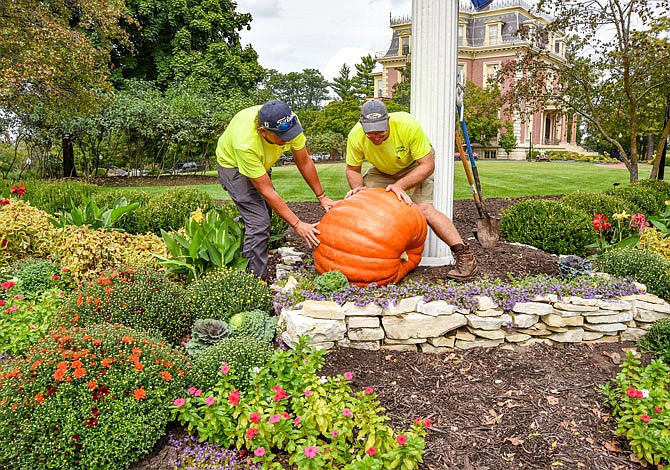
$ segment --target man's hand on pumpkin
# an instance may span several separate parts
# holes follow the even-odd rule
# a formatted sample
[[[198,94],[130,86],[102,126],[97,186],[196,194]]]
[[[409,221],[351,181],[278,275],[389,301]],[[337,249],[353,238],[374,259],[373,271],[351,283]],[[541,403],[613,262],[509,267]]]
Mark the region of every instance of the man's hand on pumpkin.
[[[391,191],[396,194],[396,195],[400,201],[405,201],[408,205],[412,205],[413,201],[410,197],[405,191],[397,182],[386,187],[386,191]]]
[[[346,199],[363,190],[368,188],[365,186],[360,186],[350,190],[345,196],[345,200]]]
[[[321,233],[316,227],[318,223],[311,224],[300,221],[299,220],[293,228],[299,236],[305,240],[310,248],[314,248],[319,245],[319,241],[317,237]]]
[[[319,201],[324,210],[327,212],[334,206],[335,206],[337,202],[332,200],[326,196],[323,196],[325,197],[319,198]]]

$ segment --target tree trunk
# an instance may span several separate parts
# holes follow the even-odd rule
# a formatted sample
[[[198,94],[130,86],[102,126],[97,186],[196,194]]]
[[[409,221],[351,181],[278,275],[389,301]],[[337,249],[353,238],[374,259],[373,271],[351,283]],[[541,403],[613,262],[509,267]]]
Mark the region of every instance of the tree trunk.
[[[74,151],[72,142],[70,136],[66,134],[64,135],[62,140],[63,158],[63,167],[64,171],[63,176],[67,178],[72,178],[77,177],[77,174],[74,159]]]

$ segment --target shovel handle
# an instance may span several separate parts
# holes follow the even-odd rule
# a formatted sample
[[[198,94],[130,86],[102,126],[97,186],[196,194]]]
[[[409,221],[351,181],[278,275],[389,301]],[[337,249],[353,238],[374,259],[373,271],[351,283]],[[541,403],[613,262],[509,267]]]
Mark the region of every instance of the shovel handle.
[[[459,153],[467,178],[469,184],[476,204],[480,204],[479,196],[475,184],[473,176],[466,158],[463,143],[457,130],[455,134],[456,143]],[[480,208],[478,205],[478,211]],[[480,214],[481,217],[481,211]]]

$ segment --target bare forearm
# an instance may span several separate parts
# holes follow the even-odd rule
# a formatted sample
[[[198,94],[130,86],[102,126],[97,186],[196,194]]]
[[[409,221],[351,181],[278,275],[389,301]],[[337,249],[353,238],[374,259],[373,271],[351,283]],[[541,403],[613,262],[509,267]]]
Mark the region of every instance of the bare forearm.
[[[362,175],[360,171],[360,168],[356,169],[347,167],[345,173],[348,183],[351,189],[355,189],[363,186],[364,184]]]

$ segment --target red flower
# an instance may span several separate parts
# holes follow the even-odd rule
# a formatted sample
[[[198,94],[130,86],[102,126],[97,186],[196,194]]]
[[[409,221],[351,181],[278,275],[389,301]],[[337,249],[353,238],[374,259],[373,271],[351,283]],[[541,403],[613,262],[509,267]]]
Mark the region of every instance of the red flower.
[[[377,452],[376,448],[374,447],[369,447],[365,452],[366,454],[370,456],[374,456]]]
[[[246,438],[251,440],[255,439],[254,438],[258,433],[259,432],[257,428],[248,428],[246,432]]]
[[[658,406],[657,407],[656,405],[655,410],[657,413],[662,413],[662,409]]]
[[[0,206],[4,206],[9,204],[11,202],[7,199],[0,199]]]
[[[399,445],[404,445],[407,441],[407,436],[403,434],[401,434],[397,436],[397,439],[396,439]]]
[[[26,189],[24,185],[20,184],[21,185],[11,187],[10,189],[10,193],[14,195],[19,199],[26,193]]]
[[[261,420],[260,415],[256,412],[252,412],[249,417],[250,421],[251,421],[256,424],[258,424]]]
[[[15,283],[11,281],[7,281],[1,284],[0,283],[0,287],[4,290],[7,290],[13,288],[15,285]]]
[[[228,403],[233,406],[236,406],[240,401],[240,394],[239,390],[232,390],[229,394],[228,399]]]
[[[272,387],[272,390],[275,391],[275,395],[273,398],[273,400],[278,402],[287,397],[286,391],[280,386],[276,386]]]
[[[640,419],[644,422],[649,422],[651,419],[649,415],[645,414],[644,414],[640,416]]]
[[[608,222],[608,217],[603,214],[595,214],[592,221],[593,228],[597,231],[603,231],[607,230],[611,227],[611,223]]]
[[[373,389],[372,387],[368,387],[364,389],[364,394],[369,395],[373,393]]]

